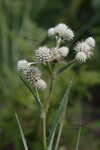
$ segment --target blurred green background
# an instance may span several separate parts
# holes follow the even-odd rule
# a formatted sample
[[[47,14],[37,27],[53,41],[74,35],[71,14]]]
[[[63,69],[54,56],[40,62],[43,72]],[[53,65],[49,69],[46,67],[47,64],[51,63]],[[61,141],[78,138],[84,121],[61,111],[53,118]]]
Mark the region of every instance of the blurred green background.
[[[66,121],[64,126],[63,135],[61,139],[60,146],[64,145],[66,150],[74,150],[75,148],[77,134],[79,126],[80,118],[82,121],[82,129],[80,145],[80,150],[100,150],[100,48],[100,0],[0,0],[0,150],[24,150],[23,146],[18,128],[14,114],[15,111],[17,111],[19,115],[26,137],[29,146],[29,150],[42,150],[42,138],[41,140],[42,132],[41,121],[31,94],[19,78],[16,73],[16,62],[20,59],[26,59],[31,61],[35,59],[33,59],[33,51],[41,45],[44,45],[47,40],[47,29],[57,24],[62,22],[69,25],[75,32],[76,37],[75,41],[83,39],[89,36],[93,36],[96,40],[95,54],[92,60],[91,60],[86,64],[79,65],[74,67],[70,70],[64,72],[56,81],[56,85],[52,99],[53,99],[50,111],[48,122],[48,126],[50,126],[55,115],[55,110],[57,110],[59,103],[61,98],[64,93],[65,89],[71,75],[74,79],[73,87],[70,98],[69,108],[66,114]]]

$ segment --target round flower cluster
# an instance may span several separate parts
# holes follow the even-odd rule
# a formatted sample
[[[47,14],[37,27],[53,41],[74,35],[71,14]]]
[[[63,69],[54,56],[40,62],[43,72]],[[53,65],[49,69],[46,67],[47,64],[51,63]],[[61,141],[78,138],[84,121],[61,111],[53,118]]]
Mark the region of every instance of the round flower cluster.
[[[47,86],[44,80],[41,79],[41,73],[39,69],[36,67],[30,65],[33,63],[31,63],[26,60],[19,60],[17,64],[17,70],[22,72],[25,76],[25,77],[30,83],[32,85],[39,89],[45,89]]]
[[[87,61],[86,60],[91,58],[92,55],[93,57],[93,50],[95,46],[95,39],[92,37],[87,38],[85,41],[78,42],[75,47],[74,49],[76,52],[75,60],[76,59],[78,61],[83,63]]]
[[[41,47],[38,49],[37,49],[35,54],[38,61],[43,62],[48,62],[52,61],[52,53],[50,49],[48,47],[44,46],[42,47]]]
[[[56,26],[49,29],[48,31],[48,35],[51,36],[56,36],[62,38],[64,40],[68,40],[68,41],[73,39],[74,37],[74,32],[71,30],[73,29],[71,29],[66,25],[62,23],[61,23],[57,25]]]

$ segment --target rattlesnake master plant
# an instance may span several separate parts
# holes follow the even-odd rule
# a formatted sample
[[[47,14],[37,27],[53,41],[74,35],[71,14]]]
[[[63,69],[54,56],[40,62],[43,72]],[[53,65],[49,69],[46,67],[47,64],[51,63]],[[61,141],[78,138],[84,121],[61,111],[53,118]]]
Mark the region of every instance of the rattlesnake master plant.
[[[70,52],[70,49],[66,46],[66,41],[70,42],[71,39],[72,41],[74,37],[74,33],[71,28],[70,28],[66,25],[62,23],[53,27],[48,30],[48,36],[52,38],[53,37],[56,41],[56,46],[54,47],[48,47],[44,45],[44,46],[38,48],[35,52],[35,57],[36,62],[29,62],[26,60],[19,60],[17,64],[17,68],[19,76],[32,93],[37,104],[40,112],[40,115],[43,121],[43,140],[44,150],[58,150],[59,148],[59,143],[63,126],[64,122],[64,119],[68,102],[68,98],[70,90],[72,85],[72,81],[70,81],[67,89],[60,103],[59,107],[58,112],[55,119],[51,129],[49,130],[51,131],[50,135],[47,135],[47,131],[48,127],[46,125],[46,120],[48,113],[48,109],[50,106],[50,101],[52,101],[50,96],[53,90],[54,81],[55,77],[53,76],[57,75],[62,72],[66,69],[70,67],[71,67],[72,64],[76,64],[77,62],[82,63],[84,63],[93,56],[94,53],[95,41],[93,37],[89,37],[85,40],[76,43],[74,47],[73,48],[74,58],[71,60],[68,59],[67,63],[66,61],[67,59]],[[42,73],[38,67],[38,63],[40,65],[46,66],[50,75],[50,85],[45,81],[44,81]],[[44,90],[47,88],[48,92],[49,90],[47,99],[44,101],[42,101],[39,94],[39,90]],[[16,115],[22,138],[25,149],[25,150],[29,150],[23,133],[17,114]],[[65,65],[61,68],[57,70],[57,64],[59,67],[59,62],[64,64]],[[56,68],[55,70],[55,66],[56,64]],[[56,137],[55,139],[55,135],[56,133]]]

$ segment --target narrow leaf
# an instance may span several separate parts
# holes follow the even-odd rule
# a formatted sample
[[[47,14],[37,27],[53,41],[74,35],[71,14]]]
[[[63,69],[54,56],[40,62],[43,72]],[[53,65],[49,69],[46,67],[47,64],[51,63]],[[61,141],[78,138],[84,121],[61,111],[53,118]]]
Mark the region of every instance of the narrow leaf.
[[[61,136],[63,128],[64,122],[64,120],[62,120],[60,124],[60,125],[57,138],[55,148],[55,150],[58,150],[58,148]]]
[[[23,142],[24,148],[26,150],[28,150],[27,142],[24,135],[23,130],[20,123],[17,113],[15,113],[15,115],[18,125],[20,132],[21,137]]]
[[[79,150],[80,137],[81,133],[81,125],[78,132],[78,133],[76,145],[76,149],[74,150]]]
[[[55,134],[58,126],[61,120],[63,115],[65,112],[68,102],[69,93],[72,86],[72,80],[69,84],[69,85],[66,92],[65,93],[60,105],[55,119],[52,127],[51,132],[49,139],[50,142],[48,143],[50,143],[49,146],[49,147],[52,148],[47,150],[52,150],[53,143]]]
[[[48,150],[52,150],[52,148],[53,144],[56,131],[56,128],[55,128],[52,134],[48,148]]]

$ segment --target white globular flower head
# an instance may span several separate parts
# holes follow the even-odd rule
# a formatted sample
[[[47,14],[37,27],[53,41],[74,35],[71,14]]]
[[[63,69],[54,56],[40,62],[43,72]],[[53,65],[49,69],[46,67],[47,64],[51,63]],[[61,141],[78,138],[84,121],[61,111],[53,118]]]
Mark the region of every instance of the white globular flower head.
[[[48,31],[48,36],[54,36],[55,34],[55,29],[54,28],[50,28]]]
[[[92,47],[85,41],[81,41],[83,42],[78,42],[75,47],[74,50],[78,53],[76,54],[76,58],[78,61],[80,56],[80,60],[83,62],[85,62],[88,58],[92,58],[90,57],[94,55],[93,54]],[[83,60],[82,58],[83,56]]]
[[[54,29],[56,34],[60,35],[58,36],[63,36],[65,33],[67,28],[68,28],[65,24],[61,23],[61,24],[56,25]]]
[[[33,83],[37,81],[40,79],[41,75],[41,74],[40,70],[36,67],[31,66],[31,67],[28,68],[26,72],[26,78],[31,84],[35,84]]]
[[[75,47],[74,50],[77,52],[83,51],[81,52],[87,51],[91,49],[90,47],[86,42],[82,41],[83,42],[78,42]]]
[[[85,63],[87,59],[87,57],[85,53],[81,51],[82,52],[78,52],[75,57],[76,60],[82,63]]]
[[[30,64],[27,60],[23,59],[24,60],[19,60],[17,63],[17,70],[19,71],[23,71],[27,69],[28,69],[28,68]]]
[[[66,57],[67,56],[69,52],[69,48],[64,46],[62,48],[61,46],[58,50],[60,54],[62,57]]]
[[[68,28],[65,33],[64,37],[62,37],[66,40],[68,40],[68,41],[73,39],[74,37],[74,32],[69,28]]]
[[[94,48],[96,43],[94,38],[92,37],[90,37],[86,39],[85,42],[92,48]]]
[[[63,24],[57,24],[59,25],[55,26],[54,31],[55,29],[55,34],[62,38],[64,39],[62,40],[72,40],[74,36],[74,33],[73,32],[67,25]]]
[[[35,82],[34,83],[35,87],[42,90],[46,88],[47,86],[46,82],[44,80],[40,79]]]
[[[41,47],[38,49],[37,49],[35,54],[37,59],[41,62],[50,62],[52,59],[52,52],[51,51],[48,47],[44,46],[42,47]]]

